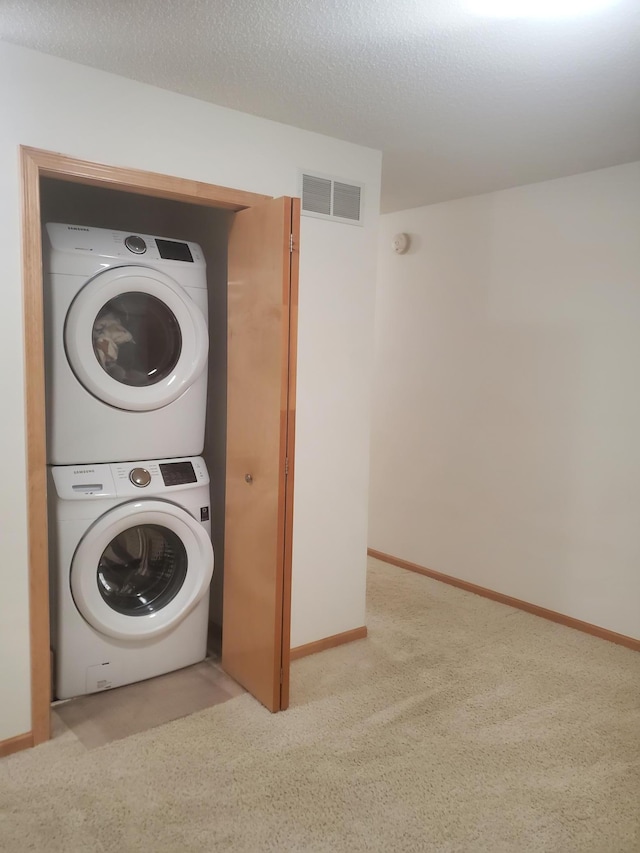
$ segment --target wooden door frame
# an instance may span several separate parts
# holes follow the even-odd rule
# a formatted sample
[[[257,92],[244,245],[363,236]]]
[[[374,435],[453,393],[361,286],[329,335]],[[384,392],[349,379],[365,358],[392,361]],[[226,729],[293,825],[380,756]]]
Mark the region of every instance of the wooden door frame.
[[[51,674],[49,620],[49,584],[47,511],[43,286],[40,208],[40,178],[44,177],[109,189],[235,211],[259,204],[272,197],[167,175],[85,161],[57,153],[20,145],[20,159],[22,182],[22,252],[25,377],[29,600],[31,683],[31,733],[21,737],[21,746],[36,745],[50,738]],[[288,524],[285,534],[285,582],[284,607],[290,610],[291,560],[292,529]],[[288,447],[293,452],[294,400],[287,413],[290,423]],[[283,636],[288,636],[290,614],[283,611]],[[290,470],[291,501],[293,478]],[[295,367],[295,350],[291,355]]]
[[[280,709],[285,710],[289,707],[290,689],[290,622],[292,583],[292,560],[295,465],[295,425],[297,374],[297,342],[299,294],[300,226],[301,202],[300,198],[294,198],[292,202],[289,283],[289,304],[287,329],[282,331],[287,335],[289,359],[287,365],[283,364],[283,388],[286,383],[286,401],[284,405],[286,420],[283,430],[285,434],[283,453],[288,461],[284,492],[283,525],[280,532],[283,538],[283,608],[281,646],[284,665],[280,686]]]

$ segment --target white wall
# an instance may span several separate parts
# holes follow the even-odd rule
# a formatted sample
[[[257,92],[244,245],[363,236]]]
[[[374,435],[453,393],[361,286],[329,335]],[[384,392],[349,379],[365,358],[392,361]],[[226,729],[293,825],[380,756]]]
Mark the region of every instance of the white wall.
[[[298,169],[313,170],[365,183],[364,228],[303,218],[299,326],[298,405],[294,539],[292,645],[299,645],[364,624],[364,609],[369,407],[377,217],[381,158],[378,152],[221,108],[7,44],[0,44],[0,78],[3,82],[0,133],[0,233],[3,330],[0,341],[4,417],[2,421],[3,475],[0,487],[0,521],[2,525],[2,594],[0,598],[0,740],[30,730],[29,650],[24,393],[18,145],[24,144],[94,161],[154,171],[276,196],[298,194]]]
[[[383,216],[380,225],[369,547],[629,636],[640,636],[640,162],[563,179]],[[393,255],[390,245],[396,232],[410,232],[414,246],[406,256]]]

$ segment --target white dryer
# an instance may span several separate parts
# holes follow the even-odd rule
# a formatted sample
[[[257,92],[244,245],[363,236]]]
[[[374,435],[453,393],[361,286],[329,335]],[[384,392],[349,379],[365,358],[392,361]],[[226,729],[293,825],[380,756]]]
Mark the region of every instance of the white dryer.
[[[51,640],[54,653],[55,695],[60,700],[136,682],[198,662],[206,656],[209,592],[215,559],[210,536],[209,479],[204,461],[200,457],[127,463],[63,466],[49,468]]]
[[[208,333],[206,263],[198,244],[124,232],[49,222],[45,228],[44,277],[48,462],[55,465],[194,455],[203,452],[207,383]]]

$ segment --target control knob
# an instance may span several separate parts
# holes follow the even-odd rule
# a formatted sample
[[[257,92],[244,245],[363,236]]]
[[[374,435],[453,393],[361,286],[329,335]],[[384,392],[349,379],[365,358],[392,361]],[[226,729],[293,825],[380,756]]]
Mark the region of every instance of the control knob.
[[[148,470],[143,468],[138,467],[131,470],[129,474],[129,479],[134,486],[142,488],[148,486],[151,480],[151,476]]]
[[[142,237],[133,235],[131,235],[125,238],[124,243],[127,249],[136,254],[142,254],[146,252],[147,247],[146,243]]]

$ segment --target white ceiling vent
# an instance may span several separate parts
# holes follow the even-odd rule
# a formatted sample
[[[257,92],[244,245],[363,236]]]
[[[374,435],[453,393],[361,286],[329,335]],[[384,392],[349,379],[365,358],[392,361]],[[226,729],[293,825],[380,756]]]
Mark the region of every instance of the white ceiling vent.
[[[363,186],[359,184],[349,183],[323,175],[308,173],[301,173],[301,211],[303,215],[319,217],[345,223],[362,225],[361,213]]]

